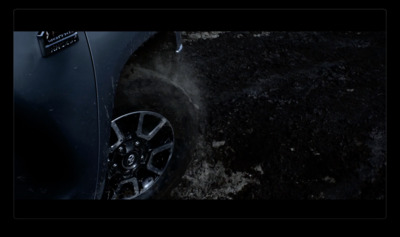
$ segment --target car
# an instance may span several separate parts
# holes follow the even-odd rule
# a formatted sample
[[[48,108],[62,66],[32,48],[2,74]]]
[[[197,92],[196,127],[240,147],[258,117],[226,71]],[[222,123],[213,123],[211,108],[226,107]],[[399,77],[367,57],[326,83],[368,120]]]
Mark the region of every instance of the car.
[[[180,84],[179,69],[184,63],[181,57],[182,44],[180,32],[134,32],[124,31],[120,32],[32,31],[13,31],[13,95],[14,127],[14,199],[101,199],[105,200],[124,199],[154,199],[165,198],[183,174],[191,159],[196,139],[199,133],[198,122],[199,107],[184,86]]]

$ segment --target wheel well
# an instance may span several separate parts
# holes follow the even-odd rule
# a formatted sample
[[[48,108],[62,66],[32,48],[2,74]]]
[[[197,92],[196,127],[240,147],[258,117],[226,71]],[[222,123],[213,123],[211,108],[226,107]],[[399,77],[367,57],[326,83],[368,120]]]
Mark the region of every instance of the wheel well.
[[[175,36],[174,32],[159,32],[154,35],[145,42],[136,50],[132,54],[125,63],[123,68],[121,72],[121,77],[126,76],[126,71],[126,67],[132,64],[137,64],[135,65],[143,66],[147,65],[156,57],[161,53],[165,53],[173,55],[176,46],[175,43]]]
[[[159,32],[147,41],[131,55],[125,64],[121,72],[115,92],[115,102],[118,101],[118,96],[121,96],[121,91],[128,86],[134,80],[143,80],[156,78],[166,85],[172,86],[183,93],[198,111],[203,105],[199,89],[199,82],[196,75],[198,74],[191,64],[184,59],[184,52],[176,53],[176,37],[174,32]]]

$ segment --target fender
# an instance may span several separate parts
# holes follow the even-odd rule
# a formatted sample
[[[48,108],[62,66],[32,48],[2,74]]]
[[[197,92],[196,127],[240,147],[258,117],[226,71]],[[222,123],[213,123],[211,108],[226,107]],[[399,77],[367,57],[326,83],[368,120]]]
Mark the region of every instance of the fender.
[[[109,149],[110,126],[111,122],[114,103],[114,98],[121,72],[125,64],[134,52],[150,38],[158,32],[86,32],[86,36],[91,54],[93,64],[94,74],[96,78],[96,89],[98,109],[98,122],[99,152],[99,159],[97,185],[95,199],[100,199],[104,188],[105,178],[107,171],[107,161]]]

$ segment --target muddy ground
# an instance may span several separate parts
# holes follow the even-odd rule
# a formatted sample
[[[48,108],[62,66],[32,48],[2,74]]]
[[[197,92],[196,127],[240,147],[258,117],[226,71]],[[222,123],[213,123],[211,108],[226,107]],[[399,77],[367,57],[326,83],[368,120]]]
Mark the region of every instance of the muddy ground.
[[[309,199],[384,199],[386,182],[386,37],[384,32],[183,32],[184,49],[181,56],[194,67],[203,101],[202,108],[206,116],[201,122],[204,130],[198,143],[194,158],[178,186],[170,194],[171,199]]]

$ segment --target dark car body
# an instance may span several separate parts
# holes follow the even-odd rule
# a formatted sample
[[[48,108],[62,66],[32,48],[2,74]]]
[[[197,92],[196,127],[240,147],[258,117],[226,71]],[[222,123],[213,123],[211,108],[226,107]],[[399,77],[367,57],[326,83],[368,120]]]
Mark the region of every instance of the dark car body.
[[[24,32],[14,31],[14,85],[14,199],[100,199],[104,188],[104,181],[107,170],[107,158],[109,150],[110,122],[112,118],[114,95],[122,68],[133,53],[150,38],[155,36],[157,32],[77,32],[74,36],[76,41],[63,45],[56,45],[58,49],[46,56],[43,51],[43,42],[39,41],[44,32]],[[47,44],[53,43],[49,40]]]

